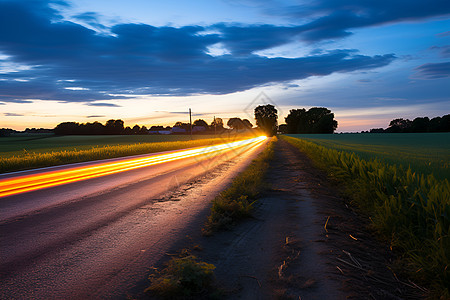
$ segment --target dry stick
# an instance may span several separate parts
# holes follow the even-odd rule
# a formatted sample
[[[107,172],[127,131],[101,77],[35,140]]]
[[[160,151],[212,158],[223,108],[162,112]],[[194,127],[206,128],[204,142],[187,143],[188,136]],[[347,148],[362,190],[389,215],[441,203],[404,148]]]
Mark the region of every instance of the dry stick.
[[[344,260],[339,258],[335,258],[338,260],[346,264],[354,267],[363,271],[367,271],[361,267],[358,266]]]
[[[246,277],[251,278],[256,280],[260,288],[262,287],[260,282],[256,277],[248,275],[240,275],[240,277]]]
[[[344,273],[340,267],[338,266],[335,267],[338,269],[343,275]]]
[[[347,254],[354,263],[360,267],[362,267],[362,265],[355,259],[357,258],[355,258],[348,252],[344,250],[341,250],[346,254]]]
[[[325,231],[328,233],[328,231],[326,227],[327,227],[327,224],[330,218],[330,217],[329,215],[324,226]]]

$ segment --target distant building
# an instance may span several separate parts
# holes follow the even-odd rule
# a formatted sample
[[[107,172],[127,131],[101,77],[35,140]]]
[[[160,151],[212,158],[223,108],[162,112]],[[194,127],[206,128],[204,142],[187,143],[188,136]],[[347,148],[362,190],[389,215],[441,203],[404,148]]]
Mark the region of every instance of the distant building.
[[[176,126],[174,126],[173,128],[172,126],[171,133],[175,134],[186,133],[187,131],[183,128]]]
[[[202,132],[206,131],[206,128],[203,126],[193,126],[192,128],[192,132],[194,133],[198,132]]]

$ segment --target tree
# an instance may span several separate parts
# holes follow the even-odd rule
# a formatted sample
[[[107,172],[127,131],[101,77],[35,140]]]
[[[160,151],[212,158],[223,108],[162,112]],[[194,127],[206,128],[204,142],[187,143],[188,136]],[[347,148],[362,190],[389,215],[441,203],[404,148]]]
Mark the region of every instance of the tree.
[[[242,119],[243,126],[248,129],[251,129],[253,127],[253,123],[252,125],[251,123],[248,119],[244,119],[243,121]]]
[[[105,133],[107,134],[118,135],[123,133],[124,129],[124,121],[119,119],[118,120],[110,119],[112,120],[108,120],[105,125]]]
[[[222,119],[220,118],[215,118],[212,122],[210,126],[213,130],[214,127],[216,129],[214,130],[221,131],[224,129],[224,124]]]
[[[307,133],[308,131],[308,118],[306,110],[304,108],[300,109],[291,109],[289,114],[285,119],[287,129],[287,133],[295,134],[296,133]]]
[[[241,130],[245,128],[244,124],[242,120],[243,119],[241,119],[237,117],[233,117],[235,118],[230,118],[227,123],[227,126],[233,129],[237,130]]]
[[[277,128],[277,118],[278,118],[276,109],[273,105],[269,104],[265,105],[261,105],[255,108],[254,112],[256,121],[256,125],[264,132],[265,132],[267,136],[272,136],[276,134]]]
[[[193,126],[202,126],[207,130],[209,127],[207,123],[202,119],[198,119],[193,122]]]
[[[304,109],[296,109],[290,110],[289,115],[285,119],[288,133],[333,133],[336,129],[338,125],[334,118],[334,114],[328,109],[324,107],[313,107],[307,111],[303,108]]]
[[[408,119],[398,118],[391,121],[388,128],[387,127],[386,132],[393,133],[399,133],[410,132],[411,127],[411,123],[413,123]]]

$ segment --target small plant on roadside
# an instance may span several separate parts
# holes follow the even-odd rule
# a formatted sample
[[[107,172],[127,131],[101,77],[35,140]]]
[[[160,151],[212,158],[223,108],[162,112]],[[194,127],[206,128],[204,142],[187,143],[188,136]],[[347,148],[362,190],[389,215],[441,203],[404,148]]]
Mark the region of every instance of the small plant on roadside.
[[[216,299],[220,294],[214,284],[215,280],[214,272],[215,266],[198,260],[195,256],[189,255],[188,256],[172,258],[164,269],[156,272],[149,277],[151,284],[145,291],[153,294],[165,299]]]

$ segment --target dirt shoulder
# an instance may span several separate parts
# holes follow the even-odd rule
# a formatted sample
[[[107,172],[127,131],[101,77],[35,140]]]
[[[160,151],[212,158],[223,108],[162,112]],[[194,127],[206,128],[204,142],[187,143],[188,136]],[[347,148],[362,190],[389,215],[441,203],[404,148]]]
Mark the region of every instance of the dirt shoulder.
[[[217,281],[229,299],[421,299],[420,290],[414,288],[413,284],[401,282],[387,267],[393,258],[387,246],[376,240],[367,228],[367,222],[350,208],[331,184],[324,173],[313,167],[307,157],[285,141],[279,141],[276,147],[274,158],[266,179],[272,187],[258,202],[253,218],[241,223],[231,231],[217,233],[213,236],[193,238],[190,244],[193,254],[205,262],[215,264]]]

